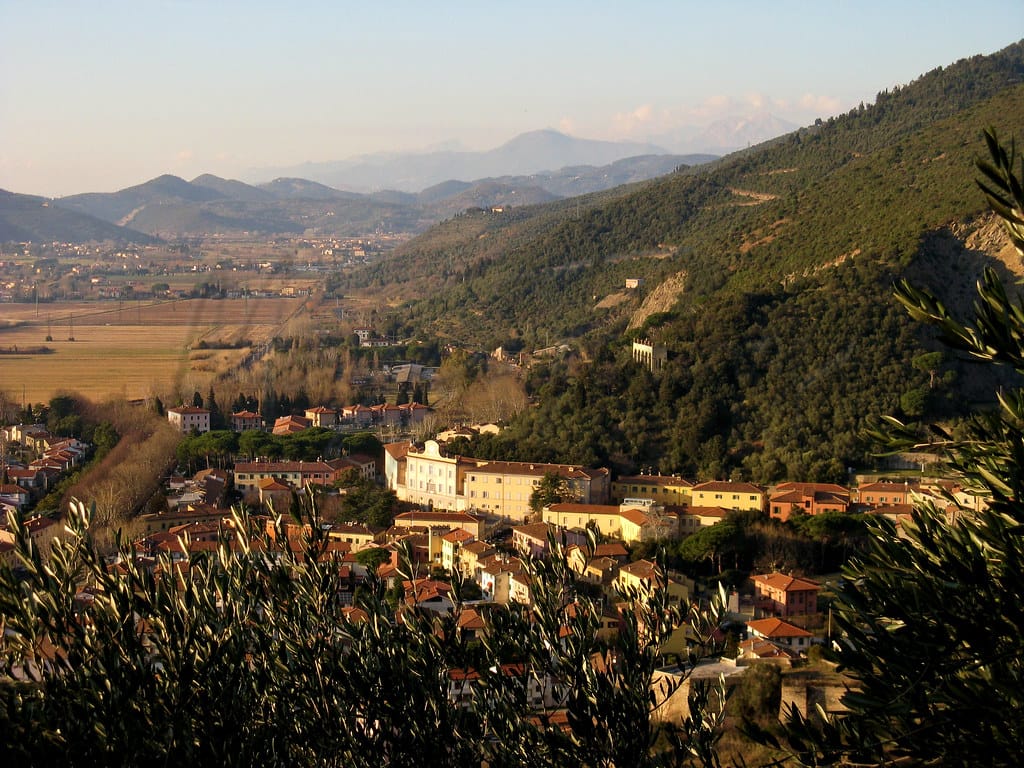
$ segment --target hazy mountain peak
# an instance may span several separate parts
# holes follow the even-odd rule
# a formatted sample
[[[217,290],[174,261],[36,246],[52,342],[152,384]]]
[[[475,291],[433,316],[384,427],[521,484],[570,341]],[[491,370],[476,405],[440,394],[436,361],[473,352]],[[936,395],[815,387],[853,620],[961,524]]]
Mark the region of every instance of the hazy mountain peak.
[[[602,166],[633,156],[669,154],[662,147],[644,143],[601,141],[572,137],[549,128],[520,134],[494,149],[483,151],[448,151],[369,155],[336,162],[308,163],[288,168],[268,169],[253,171],[249,178],[299,176],[339,189],[354,191],[367,191],[387,189],[416,193],[448,180],[469,181],[495,177],[527,175],[577,165]]]

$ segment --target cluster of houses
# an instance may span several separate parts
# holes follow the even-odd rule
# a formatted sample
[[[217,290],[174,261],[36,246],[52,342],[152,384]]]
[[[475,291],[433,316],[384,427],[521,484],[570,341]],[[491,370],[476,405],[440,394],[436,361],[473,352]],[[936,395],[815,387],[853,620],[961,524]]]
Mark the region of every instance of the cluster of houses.
[[[422,423],[432,411],[431,407],[418,403],[382,404],[368,406],[357,404],[335,409],[324,406],[317,406],[305,410],[303,416],[288,415],[277,418],[269,428],[272,433],[278,435],[288,435],[314,427],[334,429],[413,428]],[[211,428],[211,413],[208,409],[192,406],[179,406],[168,409],[166,413],[169,423],[184,434],[209,432]],[[229,420],[231,429],[238,432],[269,429],[260,413],[244,410],[230,415]]]
[[[325,525],[326,543],[319,557],[336,563],[350,620],[359,620],[366,615],[353,604],[355,591],[369,574],[356,554],[368,550],[381,550],[376,573],[392,589],[400,586],[399,613],[410,609],[448,615],[457,608],[449,578],[456,575],[479,586],[480,599],[461,604],[457,620],[460,630],[469,638],[488,632],[488,612],[511,604],[532,605],[529,559],[551,557],[553,544],[560,547],[575,578],[599,596],[599,636],[613,643],[626,611],[631,611],[630,596],[643,596],[660,587],[666,589],[671,599],[687,606],[694,598],[694,583],[683,575],[662,572],[654,562],[642,559],[631,562],[625,541],[612,539],[589,547],[585,530],[541,522],[514,525],[509,536],[495,537],[495,518],[477,513],[417,510],[398,515],[390,528],[383,530],[357,524]],[[754,600],[742,606],[734,594],[730,599],[731,618],[742,620],[743,636],[730,663],[740,671],[750,664],[764,662],[790,664],[826,635],[818,602],[819,585],[813,581],[777,572],[753,576]],[[183,568],[191,553],[213,550],[224,528],[234,523],[221,515],[185,520],[164,530],[155,530],[137,539],[135,555],[152,567],[163,567],[157,557],[163,555]],[[456,705],[468,705],[482,676],[475,669],[450,669],[451,699]],[[665,641],[660,650],[666,657],[684,653],[695,637],[684,622]],[[535,708],[559,706],[554,681],[538,679],[529,701]],[[302,562],[305,530],[294,524],[286,527],[284,545]],[[400,553],[410,554],[416,575],[410,579],[399,566]],[[268,518],[257,523],[273,542],[280,533]],[[249,550],[264,551],[268,541],[254,534]],[[720,630],[717,638],[725,643],[725,632]],[[510,666],[507,674],[522,674]]]
[[[43,424],[7,426],[0,428],[0,543],[0,561],[15,565],[13,535],[6,524],[9,512],[26,518],[26,513],[63,477],[84,461],[89,449],[87,444],[76,439],[51,434]],[[43,516],[27,516],[26,525],[35,545],[46,554],[53,538],[63,532],[63,527],[58,520]]]
[[[741,481],[710,481],[696,484],[677,476],[645,474],[611,478],[608,469],[534,462],[490,461],[450,453],[440,440],[427,440],[421,447],[407,441],[385,444],[383,481],[401,500],[435,510],[484,512],[518,525],[533,520],[536,514],[529,501],[545,476],[553,475],[562,481],[572,501],[545,508],[542,520],[565,528],[595,526],[603,535],[620,537],[628,543],[679,537],[720,521],[730,510],[755,511],[784,522],[794,515],[816,515],[828,512],[869,512],[889,516],[898,521],[909,514],[914,504],[928,501],[946,507],[952,494],[959,509],[976,509],[981,500],[945,482],[870,482],[853,489],[830,483],[785,482],[768,488]]]
[[[397,515],[388,530],[352,523],[324,526],[327,545],[320,556],[337,563],[345,591],[341,602],[350,602],[368,571],[356,554],[369,549],[381,550],[377,575],[402,591],[404,608],[447,613],[456,607],[448,577],[456,575],[478,586],[481,599],[463,607],[457,621],[465,633],[486,632],[486,611],[510,603],[532,604],[529,559],[550,557],[552,544],[559,545],[578,581],[600,597],[602,634],[614,638],[628,604],[624,596],[648,593],[660,584],[683,606],[695,599],[693,582],[680,574],[665,574],[650,560],[629,561],[631,545],[681,537],[716,524],[734,510],[756,512],[785,522],[794,516],[867,511],[901,520],[921,500],[942,505],[953,497],[963,509],[977,506],[978,500],[945,483],[869,482],[852,489],[833,484],[789,482],[766,488],[746,482],[720,481],[693,483],[677,476],[643,474],[613,478],[607,469],[565,464],[482,460],[449,452],[445,441],[461,435],[453,432],[420,445],[409,442],[387,443],[381,457],[358,455],[323,461],[240,461],[227,470],[205,470],[194,499],[161,513],[137,518],[134,557],[157,568],[162,554],[183,565],[191,552],[214,548],[225,527],[233,525],[224,491],[231,484],[247,498],[280,508],[309,486],[332,486],[347,473],[382,483],[415,509]],[[752,597],[730,596],[729,615],[742,630],[735,663],[790,663],[829,633],[819,605],[820,584],[792,574],[766,573],[752,576]],[[36,426],[5,429],[4,441],[39,453],[29,466],[5,460],[0,502],[22,510],[21,498],[85,452],[80,442],[53,438]],[[167,414],[183,431],[209,429],[209,411],[180,407]],[[360,410],[311,408],[303,418],[309,425],[334,427]],[[462,700],[479,675],[473,670],[453,670],[453,700]],[[535,490],[555,478],[563,501],[530,504]],[[663,654],[683,653],[691,639],[682,625],[662,647]],[[286,528],[284,544],[296,554],[303,552],[303,529]],[[399,553],[408,553],[419,572],[415,578],[400,576]],[[281,534],[268,519],[260,524],[271,539]],[[55,521],[35,522],[41,540]],[[0,554],[11,551],[10,540],[0,531]]]

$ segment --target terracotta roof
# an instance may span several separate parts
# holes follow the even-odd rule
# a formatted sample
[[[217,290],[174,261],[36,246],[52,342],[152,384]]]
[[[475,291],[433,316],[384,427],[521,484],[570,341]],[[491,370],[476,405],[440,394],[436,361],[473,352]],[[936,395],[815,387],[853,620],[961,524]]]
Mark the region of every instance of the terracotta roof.
[[[312,462],[296,461],[261,461],[259,462],[239,462],[235,464],[234,469],[235,473],[260,473],[264,474],[281,473],[324,473],[331,474],[334,470],[327,462],[317,461]]]
[[[621,513],[619,506],[613,505],[582,504],[578,503],[558,503],[550,505],[549,509],[554,512],[574,513],[583,514],[604,514],[617,516]]]
[[[41,471],[37,468],[27,469],[8,467],[6,470],[9,477],[12,478],[35,478]]]
[[[683,514],[691,515],[701,517],[712,517],[723,518],[729,514],[729,510],[715,506],[696,506],[694,507],[687,507],[683,509]]]
[[[40,531],[53,526],[58,525],[58,521],[48,517],[43,516],[39,516],[25,522],[25,527],[29,533]]]
[[[768,638],[813,637],[812,633],[804,629],[777,618],[767,618],[748,622],[749,629],[759,635]]]
[[[770,499],[771,503],[802,503],[806,496],[801,492],[796,490],[792,490],[773,495]]]
[[[687,480],[677,477],[656,475],[634,475],[632,476],[621,476],[614,482],[621,483],[638,484],[665,486],[679,486],[688,488],[693,487],[693,483]]]
[[[463,546],[463,551],[475,554],[478,558],[494,552],[496,551],[492,545],[482,541],[475,541]]]
[[[643,512],[637,509],[628,509],[620,512],[620,517],[635,525],[642,526],[650,524],[653,522],[650,517]]]
[[[620,567],[620,573],[626,573],[642,579],[655,579],[658,575],[658,568],[655,562],[644,560],[638,560],[638,561],[624,565]]]
[[[794,490],[804,494],[826,493],[849,496],[850,490],[840,485],[828,483],[794,482],[785,482],[776,485],[776,491],[780,492]]]
[[[709,481],[692,487],[694,491],[716,491],[751,494],[762,494],[765,492],[759,487],[750,483],[725,481]]]
[[[627,556],[628,552],[623,542],[615,541],[599,544],[595,547],[594,554],[595,557],[613,557]]]
[[[910,515],[913,511],[913,504],[887,504],[885,505],[872,508],[867,510],[867,514],[892,516],[903,515]]]
[[[396,522],[400,520],[404,522],[417,523],[445,522],[449,523],[454,522],[467,522],[473,524],[479,524],[478,520],[467,513],[457,512],[440,512],[419,510],[415,512],[408,512],[400,514],[395,517]]]
[[[482,561],[483,563],[482,570],[490,574],[495,575],[504,572],[513,573],[517,573],[522,570],[523,566],[522,561],[517,558],[509,558],[505,556],[495,555]]]
[[[771,659],[780,658],[791,659],[799,656],[795,651],[785,648],[780,647],[764,639],[756,637],[752,637],[747,640],[740,642],[739,649],[746,655],[751,655],[763,659]]]
[[[763,584],[767,586],[787,592],[792,591],[819,590],[820,586],[816,582],[806,579],[799,578],[778,573],[755,575],[750,578],[755,582]]]
[[[907,483],[885,482],[875,482],[859,486],[858,491],[863,494],[865,491],[876,492],[907,492],[912,486]]]
[[[609,474],[606,468],[587,469],[580,466],[570,465],[506,461],[491,461],[479,459],[471,459],[478,462],[476,471],[482,474],[492,473],[496,474],[523,475],[538,477],[542,477],[546,474],[552,473],[562,477],[573,478],[585,477],[590,479]]]
[[[482,617],[478,611],[472,608],[463,608],[458,617],[457,625],[460,629],[473,630],[481,630],[485,627],[485,623]]]
[[[464,529],[458,528],[450,531],[442,537],[442,540],[456,543],[463,542],[469,539],[475,539],[474,535]]]
[[[170,408],[167,412],[181,415],[192,414],[208,414],[211,412],[207,409],[190,406],[180,406],[178,407]]]
[[[550,526],[546,523],[534,523],[515,526],[512,527],[513,534],[517,534],[537,540],[546,541],[549,533],[553,530],[553,526]]]
[[[368,621],[369,617],[365,610],[354,606],[347,606],[342,609],[342,614],[347,621],[351,622],[363,622]]]
[[[587,563],[586,568],[588,570],[592,569],[596,572],[603,573],[618,567],[618,562],[610,557],[602,556],[600,557],[595,557]]]
[[[346,533],[358,535],[374,535],[375,531],[363,524],[334,524],[329,528],[329,533],[334,534],[346,534]]]

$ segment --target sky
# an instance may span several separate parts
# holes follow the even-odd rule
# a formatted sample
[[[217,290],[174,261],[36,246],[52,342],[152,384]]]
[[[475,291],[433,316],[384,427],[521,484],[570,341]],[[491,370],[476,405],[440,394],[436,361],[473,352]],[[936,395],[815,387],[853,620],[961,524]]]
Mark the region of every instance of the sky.
[[[0,189],[47,196],[114,191],[168,172],[189,179],[206,172],[229,178],[251,177],[255,169],[337,160],[368,153],[422,150],[443,145],[478,150],[494,148],[525,131],[552,128],[579,138],[665,142],[719,118],[769,114],[800,126],[847,111],[882,91],[965,57],[996,52],[1024,36],[1024,0],[753,1],[583,2],[413,2],[328,0],[0,0]]]

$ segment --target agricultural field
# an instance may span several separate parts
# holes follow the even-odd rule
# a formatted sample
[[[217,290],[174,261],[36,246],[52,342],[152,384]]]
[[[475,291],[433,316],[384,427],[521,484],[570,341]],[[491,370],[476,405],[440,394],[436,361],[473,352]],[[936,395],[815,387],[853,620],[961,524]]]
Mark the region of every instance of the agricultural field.
[[[19,401],[46,402],[57,392],[74,391],[96,400],[111,397],[134,399],[155,396],[167,397],[181,391],[206,391],[212,380],[236,368],[254,345],[260,345],[274,336],[282,325],[305,309],[300,299],[262,299],[212,300],[197,299],[152,302],[116,301],[55,304],[0,304],[0,389]],[[216,348],[236,344],[232,349]]]

